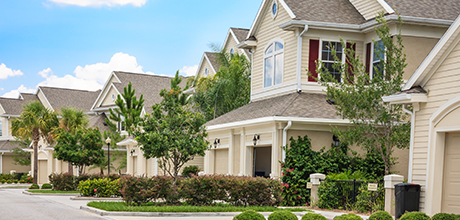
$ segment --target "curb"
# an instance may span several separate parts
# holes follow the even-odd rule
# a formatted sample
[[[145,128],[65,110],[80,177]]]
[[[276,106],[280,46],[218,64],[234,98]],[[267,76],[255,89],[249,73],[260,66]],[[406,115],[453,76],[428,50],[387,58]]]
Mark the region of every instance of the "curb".
[[[76,197],[71,197],[70,200],[80,200],[97,201],[123,201],[123,199],[122,198],[106,197],[96,197],[74,196]]]
[[[27,191],[23,191],[22,193],[28,195],[46,196],[79,196],[79,194],[71,193],[66,194],[64,193],[31,193]]]

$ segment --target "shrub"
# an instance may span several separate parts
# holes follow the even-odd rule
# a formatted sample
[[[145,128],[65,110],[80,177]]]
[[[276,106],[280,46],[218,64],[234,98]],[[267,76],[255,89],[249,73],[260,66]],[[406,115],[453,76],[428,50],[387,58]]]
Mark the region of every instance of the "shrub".
[[[384,210],[384,200],[385,192],[384,185],[380,183],[377,191],[369,191],[368,189],[368,185],[366,184],[361,184],[361,185],[358,189],[357,195],[356,198],[356,202],[353,206],[353,210],[356,210],[362,213],[369,212],[373,212],[381,210]]]
[[[369,217],[369,220],[393,220],[393,218],[388,212],[384,211],[378,211],[374,213]]]
[[[38,184],[33,184],[28,188],[31,189],[39,189],[40,188]]]
[[[41,188],[42,189],[52,189],[52,185],[48,183],[44,183]]]
[[[351,213],[347,214],[345,214],[338,216],[334,217],[334,220],[361,220],[363,219],[359,216],[355,214]]]
[[[184,168],[181,174],[183,175],[181,176],[190,176],[190,174],[192,174],[196,176],[196,174],[197,176],[199,171],[200,173],[200,170],[198,166],[192,166],[194,165],[185,167]]]
[[[306,214],[302,216],[301,220],[327,220],[327,218],[319,214],[315,213],[306,213]]]
[[[63,191],[72,191],[76,190],[76,186],[74,182],[74,177],[73,175],[69,173],[64,173],[58,174],[52,173],[54,174],[49,175],[49,179],[54,188],[54,190]]]
[[[172,177],[166,176],[159,176],[151,178],[143,177],[123,176],[120,180],[120,192],[125,202],[129,205],[140,205],[151,201],[154,202],[160,199],[169,201],[174,200],[174,196],[177,196],[177,190],[173,193],[174,188],[172,186],[173,181]]]
[[[282,186],[280,182],[276,180],[261,178],[263,177],[243,177],[227,176],[226,178],[225,189],[228,193],[227,202],[233,205],[238,206],[279,206],[282,202],[281,192],[282,190]]]
[[[435,214],[431,219],[434,220],[455,220],[460,219],[459,216],[458,216],[454,214],[440,213]]]
[[[80,182],[78,187],[77,188],[80,192],[81,195],[86,196],[92,196],[105,197],[118,196],[120,195],[119,190],[119,180],[111,180],[107,178],[103,178],[105,179],[95,179],[83,181]]]
[[[14,178],[13,183],[17,184],[19,182],[17,181],[19,180],[15,179]]]
[[[399,219],[402,220],[430,220],[431,218],[429,216],[422,212],[407,212]]]
[[[270,214],[268,218],[268,220],[298,220],[298,217],[293,213],[289,211],[285,210],[280,210],[282,211],[276,211]]]
[[[261,214],[252,210],[248,210],[234,217],[233,220],[265,220],[265,217]]]

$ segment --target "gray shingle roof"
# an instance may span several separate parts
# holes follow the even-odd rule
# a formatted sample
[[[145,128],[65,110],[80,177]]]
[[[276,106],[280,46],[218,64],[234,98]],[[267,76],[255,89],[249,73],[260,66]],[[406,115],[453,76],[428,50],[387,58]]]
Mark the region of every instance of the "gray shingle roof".
[[[355,8],[348,0],[285,0],[286,3],[295,15],[297,19],[302,20],[325,22],[337,23],[354,24],[361,24],[365,22],[364,18]]]
[[[0,142],[0,151],[10,151],[17,147],[25,147],[19,143],[21,142],[12,141],[8,140],[3,140],[1,141]]]
[[[424,94],[428,93],[420,86],[416,86],[406,90],[400,91],[394,94],[394,95],[405,94],[413,94],[415,93]]]
[[[241,42],[245,40],[246,40],[247,36],[249,32],[249,29],[241,28],[235,28],[231,27],[232,30],[239,42]]]
[[[6,113],[4,114],[15,115],[20,115],[23,109],[23,105],[28,103],[32,101],[38,101],[37,95],[33,94],[21,93],[22,98],[24,99],[17,98],[19,99],[5,98],[0,98],[0,105],[2,106]]]
[[[71,107],[77,109],[87,112],[91,110],[91,108],[98,96],[101,91],[100,90],[96,91],[77,90],[71,89],[58,88],[50,87],[40,87],[44,95],[48,101],[55,111],[59,112],[61,108],[67,107]]]
[[[102,133],[105,131],[110,131],[109,126],[105,125],[105,119],[107,118],[105,114],[99,114],[101,115],[91,116],[89,117],[89,121],[88,126],[89,128],[93,128],[98,127],[100,132]]]
[[[389,6],[391,7],[403,16],[408,16],[417,17],[438,19],[449,20],[455,20],[460,13],[460,0],[419,0],[415,1],[411,0],[386,0]]]
[[[210,52],[205,52],[205,54],[208,58],[210,62],[210,63],[216,72],[219,71],[220,66],[218,60],[217,62],[217,57],[218,53]]]
[[[117,71],[113,71],[119,79],[120,79],[121,83],[114,83],[114,85],[120,93],[124,93],[124,87],[127,87],[130,81],[132,84],[132,88],[136,90],[136,97],[139,98],[141,93],[143,94],[145,110],[149,113],[152,111],[151,106],[154,104],[161,102],[162,98],[159,94],[162,89],[170,89],[170,84],[172,77],[153,75],[134,73],[125,72]],[[182,76],[182,81],[180,85],[181,88],[184,89],[188,78]]]
[[[325,94],[303,93],[293,93],[289,94],[262,100],[253,102],[239,108],[221,116],[208,122],[206,126],[216,125],[253,119],[259,118],[276,116],[295,117],[333,119],[342,119],[336,113],[335,107],[327,103],[327,98]]]

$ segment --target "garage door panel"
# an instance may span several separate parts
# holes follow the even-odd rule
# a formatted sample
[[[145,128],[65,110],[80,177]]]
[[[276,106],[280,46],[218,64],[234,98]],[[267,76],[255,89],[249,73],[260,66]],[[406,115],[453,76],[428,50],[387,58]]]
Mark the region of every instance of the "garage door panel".
[[[221,150],[215,150],[215,173],[220,174],[227,174],[228,172],[228,149],[223,149]]]
[[[442,212],[449,213],[453,213],[460,214],[460,150],[460,133],[446,133],[446,140],[444,160],[443,188],[442,203]]]

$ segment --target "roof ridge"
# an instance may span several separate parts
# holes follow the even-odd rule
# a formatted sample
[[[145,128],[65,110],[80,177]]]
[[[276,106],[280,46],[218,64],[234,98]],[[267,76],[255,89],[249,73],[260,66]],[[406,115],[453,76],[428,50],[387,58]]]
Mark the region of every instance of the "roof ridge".
[[[66,88],[55,87],[45,86],[39,86],[39,88],[54,89],[69,90],[77,91],[86,92],[97,92],[99,90],[101,89],[99,89],[94,91],[88,90],[82,90],[78,89]],[[34,95],[36,95],[35,93]]]
[[[112,72],[119,73],[132,74],[136,75],[149,76],[156,77],[167,78],[171,79],[175,77],[170,76],[166,76],[154,74],[138,73],[129,72],[121,71],[114,71]]]
[[[239,28],[235,27],[231,27],[229,28],[234,29],[245,30],[249,31],[249,29],[247,28]]]
[[[279,115],[281,115],[285,113],[288,108],[300,95],[299,94],[301,93],[296,92],[296,94],[295,92],[296,97],[292,98],[292,102],[291,100],[290,103],[286,105],[286,106],[281,112]],[[290,93],[292,94],[288,94],[290,95],[294,94],[294,93]]]

